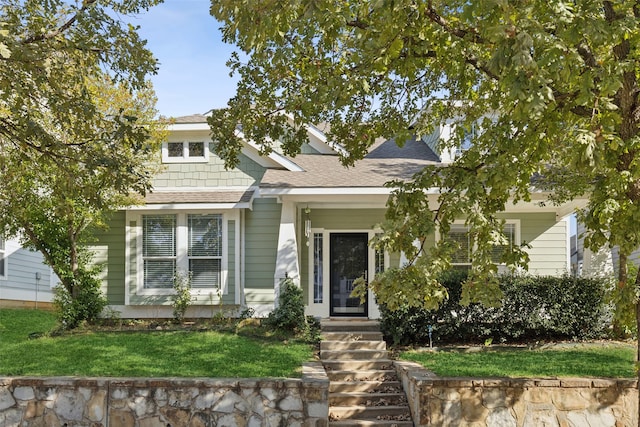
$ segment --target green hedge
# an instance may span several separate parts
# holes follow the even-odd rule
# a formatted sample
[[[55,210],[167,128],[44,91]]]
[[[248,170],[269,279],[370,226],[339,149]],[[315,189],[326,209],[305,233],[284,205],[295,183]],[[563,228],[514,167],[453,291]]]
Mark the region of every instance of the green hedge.
[[[606,337],[610,324],[605,298],[607,283],[603,280],[586,278],[514,275],[504,275],[500,277],[500,286],[505,295],[499,308],[486,308],[478,304],[472,304],[466,307],[460,305],[461,284],[466,277],[466,273],[452,270],[440,279],[449,292],[449,299],[442,303],[438,310],[434,311],[405,307],[393,312],[381,305],[381,327],[385,337],[395,344],[429,344],[428,329],[431,324],[434,345],[446,343],[482,343],[490,338],[494,343],[537,340],[582,339]]]

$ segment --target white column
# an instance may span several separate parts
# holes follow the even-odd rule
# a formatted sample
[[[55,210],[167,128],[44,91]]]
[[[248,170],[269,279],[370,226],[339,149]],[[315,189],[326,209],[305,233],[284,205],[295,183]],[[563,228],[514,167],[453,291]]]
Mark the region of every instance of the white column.
[[[292,279],[297,286],[300,286],[300,274],[296,234],[296,212],[295,203],[288,201],[283,201],[282,204],[280,225],[279,230],[278,245],[274,283],[275,298],[274,304],[277,308],[280,292],[280,283],[283,278],[288,277]]]

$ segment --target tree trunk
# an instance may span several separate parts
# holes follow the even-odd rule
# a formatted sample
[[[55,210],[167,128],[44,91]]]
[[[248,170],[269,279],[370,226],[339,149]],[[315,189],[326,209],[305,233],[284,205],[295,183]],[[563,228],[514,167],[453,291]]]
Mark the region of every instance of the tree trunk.
[[[638,384],[640,384],[640,370],[637,369],[640,365],[640,335],[640,317],[640,302],[637,298],[635,307],[636,309],[636,320],[637,334],[636,339],[637,343],[636,362],[636,369],[638,380]],[[633,284],[636,288],[638,283],[640,283],[640,268],[639,268],[635,278],[635,283]],[[640,410],[636,412],[638,415],[637,425],[640,427]],[[638,394],[638,409],[640,409],[640,391]]]

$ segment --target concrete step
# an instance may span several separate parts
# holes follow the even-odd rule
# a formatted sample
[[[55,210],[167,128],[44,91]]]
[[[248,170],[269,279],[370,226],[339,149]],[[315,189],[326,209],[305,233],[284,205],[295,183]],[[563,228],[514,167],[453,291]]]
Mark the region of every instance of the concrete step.
[[[340,341],[322,340],[320,343],[320,349],[323,350],[386,350],[386,343],[383,341],[361,340],[355,341]]]
[[[369,341],[383,341],[383,336],[381,332],[369,332],[363,331],[361,332],[321,332],[321,336],[323,340],[332,341],[362,341],[360,340]]]
[[[332,371],[344,371],[351,370],[349,371],[368,370],[384,370],[393,369],[393,364],[391,360],[387,359],[379,359],[375,360],[321,360],[327,372]]]
[[[412,421],[383,420],[374,420],[352,419],[348,419],[346,420],[337,420],[329,422],[329,426],[338,427],[413,427],[414,425]]]
[[[345,351],[341,350],[320,350],[320,358],[322,361],[331,360],[358,360],[362,361],[379,360],[386,360],[390,357],[386,350],[347,350]]]
[[[351,405],[347,406],[330,406],[329,411],[329,420],[361,419],[376,420],[379,416],[382,419],[389,419],[396,418],[403,419],[408,416],[407,420],[411,420],[410,411],[407,405],[390,405],[386,406],[370,407],[362,405]]]
[[[330,381],[329,389],[329,393],[352,393],[365,392],[394,393],[403,389],[399,381],[374,381]]]
[[[397,406],[407,405],[407,400],[403,391],[393,393],[380,393],[358,392],[353,392],[349,393],[345,392],[337,393],[331,393],[329,399],[329,404],[331,407],[336,406],[365,406],[369,407],[388,406],[390,405]]]
[[[375,320],[339,320],[330,319],[321,321],[321,332],[380,332],[379,322]]]
[[[330,381],[397,381],[397,375],[395,370],[388,369],[386,370],[343,370],[345,371],[337,370],[332,370],[326,371],[328,377]]]

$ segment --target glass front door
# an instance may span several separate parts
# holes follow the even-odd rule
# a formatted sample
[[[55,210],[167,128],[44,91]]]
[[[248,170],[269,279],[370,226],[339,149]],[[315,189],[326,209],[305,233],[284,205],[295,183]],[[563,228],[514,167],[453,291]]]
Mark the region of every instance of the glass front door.
[[[330,316],[361,316],[365,317],[369,314],[367,302],[361,304],[359,298],[350,296],[355,279],[363,277],[367,280],[368,258],[368,233],[331,233],[330,238],[330,302]]]

